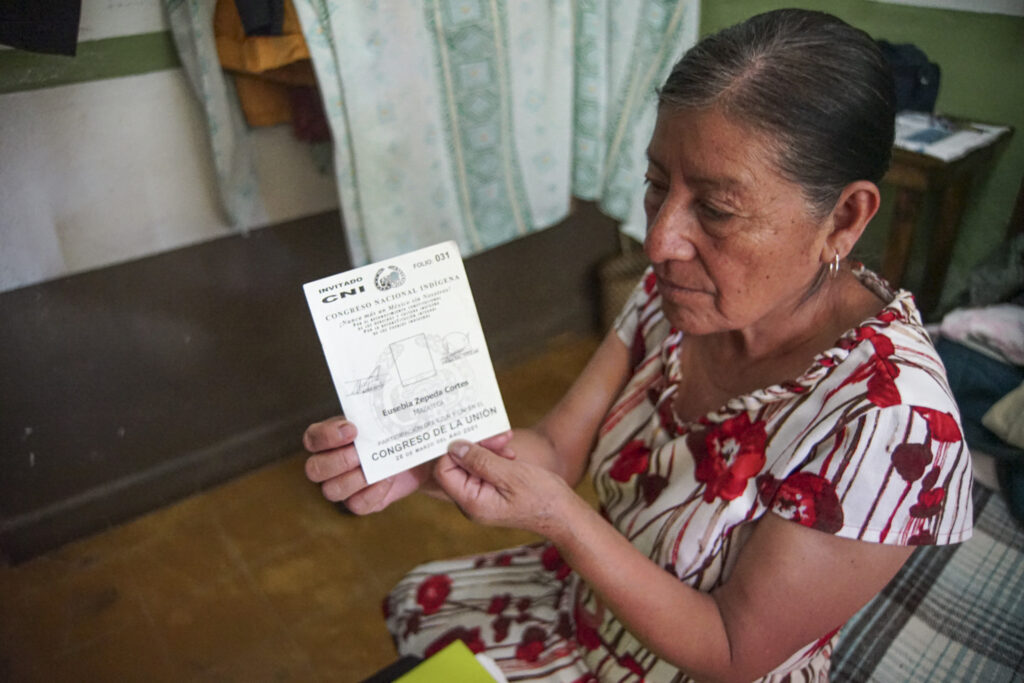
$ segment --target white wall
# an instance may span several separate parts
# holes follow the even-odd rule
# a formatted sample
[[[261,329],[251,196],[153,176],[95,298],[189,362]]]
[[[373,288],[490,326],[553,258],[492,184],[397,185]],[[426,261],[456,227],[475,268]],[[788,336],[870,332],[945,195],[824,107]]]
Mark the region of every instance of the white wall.
[[[78,38],[80,42],[120,36],[160,31],[168,29],[164,7],[164,0],[82,0]]]
[[[202,114],[181,69],[0,95],[0,292],[228,235],[233,232],[218,205],[213,165]],[[309,146],[294,140],[289,125],[252,131],[262,198],[270,224],[338,208],[337,190],[332,176],[318,172]],[[157,0],[140,2],[113,23],[109,0],[85,0],[79,40],[114,36],[121,29],[137,32],[166,29]]]

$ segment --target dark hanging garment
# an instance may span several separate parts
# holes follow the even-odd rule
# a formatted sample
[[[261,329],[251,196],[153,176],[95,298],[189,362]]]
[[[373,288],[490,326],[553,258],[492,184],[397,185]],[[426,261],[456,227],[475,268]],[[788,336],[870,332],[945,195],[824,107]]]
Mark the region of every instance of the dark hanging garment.
[[[72,56],[76,54],[81,7],[81,0],[0,0],[0,44],[28,51]]]
[[[933,113],[939,92],[941,72],[940,66],[930,60],[922,50],[913,44],[894,44],[884,40],[877,41],[891,68],[894,80],[898,111],[910,110],[920,112]]]
[[[246,36],[282,36],[284,12],[284,0],[235,0],[235,4],[241,18]]]

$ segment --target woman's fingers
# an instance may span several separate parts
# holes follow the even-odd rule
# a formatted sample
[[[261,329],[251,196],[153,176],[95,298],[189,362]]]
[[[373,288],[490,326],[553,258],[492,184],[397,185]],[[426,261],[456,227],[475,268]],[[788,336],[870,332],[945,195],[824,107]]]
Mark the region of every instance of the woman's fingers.
[[[416,491],[430,476],[430,467],[420,466],[402,472],[363,488],[346,498],[345,503],[349,510],[357,514],[362,515],[382,510],[392,503]]]
[[[338,416],[309,426],[303,436],[303,446],[309,453],[317,453],[341,447],[352,443],[357,434],[356,426],[343,417]]]
[[[310,454],[305,463],[305,472],[308,479],[320,485],[325,498],[334,502],[344,501],[347,507],[357,514],[366,514],[384,509],[391,503],[413,492],[430,479],[433,463],[419,466],[368,486],[353,442],[357,433],[355,425],[340,416],[310,425],[303,435],[303,445]],[[507,462],[515,457],[508,446],[514,434],[509,431],[483,440],[484,448],[463,440],[454,443],[478,451],[472,458],[476,471],[471,472],[458,466],[448,473],[449,485],[459,489],[462,495],[477,498],[491,493],[488,459]],[[463,480],[461,485],[455,482],[459,477]],[[503,456],[496,459],[495,452]]]
[[[308,457],[305,464],[305,470],[307,478],[316,483],[321,483],[338,476],[353,471],[361,471],[357,452],[354,447],[349,446],[322,453],[316,453]]]
[[[393,502],[415,491],[430,478],[431,464],[421,465],[368,485],[353,442],[357,434],[357,428],[341,415],[309,426],[303,436],[303,445],[310,454],[305,463],[305,472],[308,479],[320,485],[323,496],[333,502],[343,501],[350,511],[362,515],[382,510]]]
[[[545,469],[521,460],[511,460],[501,457],[481,446],[464,441],[454,441],[449,446],[449,453],[442,457],[434,471],[435,479],[468,517],[478,522],[523,529],[544,535],[557,529],[559,517],[556,510],[574,493],[561,478]]]
[[[434,471],[435,478],[441,486],[469,517],[484,523],[496,523],[511,522],[510,517],[516,517],[514,508],[519,501],[517,489],[524,474],[521,466],[512,461],[499,457],[484,447],[465,441],[456,441],[449,445],[449,453],[441,458]]]
[[[339,416],[309,426],[303,436],[303,445],[311,455],[307,459],[305,465],[306,476],[313,482],[323,484],[341,476],[355,472],[362,476],[357,453],[352,443],[357,433],[355,425]],[[331,491],[330,500],[337,500],[338,491],[350,489],[343,483],[333,483],[325,488],[325,496]]]
[[[500,434],[484,439],[479,442],[481,446],[498,454],[510,459],[514,459],[515,453],[508,445],[511,441],[514,435],[514,431],[510,430]]]
[[[361,468],[357,468],[321,481],[321,490],[325,498],[333,502],[344,501],[368,486]]]
[[[448,452],[456,463],[470,474],[481,479],[486,482],[498,487],[502,486],[502,478],[505,461],[494,457],[495,453],[483,446],[462,440],[457,440],[449,444]]]

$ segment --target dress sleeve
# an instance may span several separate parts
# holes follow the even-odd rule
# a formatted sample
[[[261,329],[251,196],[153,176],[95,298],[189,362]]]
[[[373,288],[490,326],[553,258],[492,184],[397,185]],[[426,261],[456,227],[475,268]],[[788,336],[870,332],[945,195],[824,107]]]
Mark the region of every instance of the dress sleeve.
[[[897,545],[951,544],[969,539],[973,523],[971,496],[972,473],[970,457],[953,406],[948,409],[902,404],[886,407],[864,406],[850,410],[850,419],[838,421],[810,450],[805,462],[782,479],[767,478],[759,483],[759,494],[772,512],[802,524],[843,537]]]
[[[649,308],[655,291],[655,287],[652,268],[648,268],[634,287],[612,325],[618,337],[628,346],[632,346],[641,328],[645,310]]]
[[[627,345],[631,344],[639,326],[640,311],[644,299],[643,286],[644,279],[642,278],[633,288],[627,298],[625,303],[614,320],[613,327],[621,341]]]

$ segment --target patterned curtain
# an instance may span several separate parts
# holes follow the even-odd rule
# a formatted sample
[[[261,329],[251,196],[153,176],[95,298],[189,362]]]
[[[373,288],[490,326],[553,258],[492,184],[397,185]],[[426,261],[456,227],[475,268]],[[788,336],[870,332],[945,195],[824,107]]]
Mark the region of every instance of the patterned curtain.
[[[642,190],[645,148],[654,123],[654,91],[684,50],[697,40],[699,0],[324,0],[293,0],[311,54],[334,141],[334,165],[349,250],[355,266],[452,238],[467,256],[555,224],[568,215],[572,196],[599,202],[604,212],[623,222],[627,233],[643,235]],[[244,143],[224,130],[236,126],[236,113],[222,106],[223,84],[210,84],[209,64],[190,70],[207,110],[218,166],[225,202],[238,216],[253,197],[241,197],[247,176],[230,165],[244,166]],[[188,30],[199,33],[195,7],[214,0],[167,0],[173,24],[191,20]],[[191,45],[186,35],[178,40],[179,48]]]
[[[699,26],[699,0],[666,1],[648,0],[579,0],[575,4],[576,26],[574,64],[573,195],[598,202],[604,213],[623,222],[623,231],[642,241],[645,230],[645,220],[641,200],[646,159],[645,151],[656,120],[655,92],[683,53],[697,41]]]
[[[261,197],[246,126],[233,84],[221,70],[213,34],[213,17],[216,0],[165,0],[168,19],[185,74],[202,107],[206,119],[218,184],[220,202],[230,224],[242,230],[267,223],[267,213]]]

